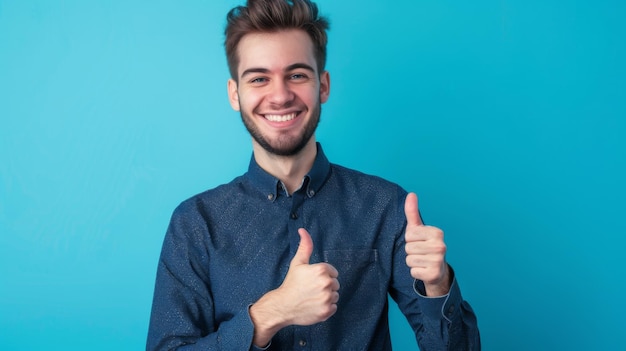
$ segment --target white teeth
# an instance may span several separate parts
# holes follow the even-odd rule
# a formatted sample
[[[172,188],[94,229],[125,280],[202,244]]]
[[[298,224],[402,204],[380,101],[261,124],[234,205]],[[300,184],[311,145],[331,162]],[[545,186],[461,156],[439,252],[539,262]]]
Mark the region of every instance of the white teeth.
[[[296,113],[290,113],[292,114],[280,115],[265,115],[265,118],[270,121],[273,122],[284,122],[289,121],[295,118],[296,117]]]

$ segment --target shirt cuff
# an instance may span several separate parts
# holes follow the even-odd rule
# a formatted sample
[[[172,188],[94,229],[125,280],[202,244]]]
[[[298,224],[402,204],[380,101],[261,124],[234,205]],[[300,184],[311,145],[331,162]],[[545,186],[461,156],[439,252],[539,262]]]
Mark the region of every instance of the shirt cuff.
[[[260,348],[256,346],[253,343],[251,350],[256,351],[260,351],[267,350],[269,349],[271,345],[271,341],[270,341],[267,346],[263,347],[265,348]]]
[[[448,294],[436,297],[432,297],[426,296],[425,288],[423,282],[419,280],[415,280],[413,286],[414,290],[418,297],[418,303],[425,317],[432,319],[439,319],[443,318],[450,322],[454,319],[456,313],[460,313],[460,306],[463,301],[457,281],[451,268],[450,268],[453,279]]]
[[[270,347],[272,343],[270,339],[270,342],[264,347],[258,347],[252,343],[251,342],[251,346],[250,350],[253,351],[261,351],[268,350]],[[248,317],[253,328],[252,338],[254,335],[254,324],[252,323],[252,319],[250,315],[250,308],[252,305],[251,303],[248,307],[247,312],[248,310]]]

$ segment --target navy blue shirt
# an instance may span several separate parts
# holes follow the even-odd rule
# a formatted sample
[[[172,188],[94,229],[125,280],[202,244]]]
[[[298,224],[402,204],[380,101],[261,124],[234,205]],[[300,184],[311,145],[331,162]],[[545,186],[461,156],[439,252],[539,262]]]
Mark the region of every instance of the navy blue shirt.
[[[254,328],[247,309],[264,294],[280,286],[299,244],[298,228],[306,228],[311,235],[314,245],[311,263],[328,262],[339,271],[340,295],[337,312],[327,321],[309,326],[289,326],[279,331],[272,339],[268,350],[391,350],[388,322],[388,294],[394,299],[412,327],[421,350],[473,350],[481,348],[475,316],[470,306],[463,300],[455,277],[448,295],[435,298],[425,297],[423,284],[413,279],[405,262],[404,233],[405,227],[404,202],[407,192],[393,183],[330,163],[318,143],[318,152],[313,167],[304,179],[300,189],[289,195],[280,181],[263,170],[252,157],[248,172],[229,183],[190,198],[179,205],[174,212],[164,241],[158,268],[147,343],[147,350],[251,350]]]

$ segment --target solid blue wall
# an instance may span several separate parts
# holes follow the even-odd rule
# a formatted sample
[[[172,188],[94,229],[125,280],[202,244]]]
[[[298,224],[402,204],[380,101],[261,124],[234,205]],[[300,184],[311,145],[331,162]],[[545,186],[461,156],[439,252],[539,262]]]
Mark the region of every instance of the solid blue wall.
[[[449,254],[465,296],[477,311],[485,350],[601,350],[622,347],[626,261],[622,252],[625,244],[626,76],[625,3],[620,1],[373,1],[345,2],[319,0],[322,12],[331,18],[328,68],[332,79],[331,99],[324,107],[318,137],[332,161],[391,179],[420,195],[420,208],[427,222],[445,229]],[[138,350],[144,347],[158,253],[172,209],[184,198],[230,180],[245,171],[251,152],[250,140],[236,113],[231,110],[226,95],[227,71],[222,46],[225,13],[240,1],[37,1],[0,1],[0,290],[0,344],[3,350]],[[400,351],[416,344],[406,323],[395,309],[391,311],[394,346]]]

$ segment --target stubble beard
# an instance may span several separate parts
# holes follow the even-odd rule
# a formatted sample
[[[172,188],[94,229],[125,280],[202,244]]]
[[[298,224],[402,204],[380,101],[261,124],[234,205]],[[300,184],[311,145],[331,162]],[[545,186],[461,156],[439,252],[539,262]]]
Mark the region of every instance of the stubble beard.
[[[264,136],[254,123],[252,117],[242,110],[239,111],[243,122],[246,128],[255,141],[265,150],[269,153],[279,156],[295,156],[306,146],[315,132],[320,120],[321,112],[321,105],[318,101],[311,112],[311,118],[304,127],[303,131],[298,135],[294,136],[282,135],[274,140],[270,140]]]

